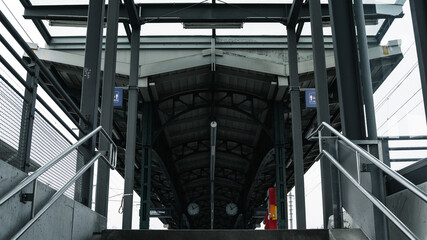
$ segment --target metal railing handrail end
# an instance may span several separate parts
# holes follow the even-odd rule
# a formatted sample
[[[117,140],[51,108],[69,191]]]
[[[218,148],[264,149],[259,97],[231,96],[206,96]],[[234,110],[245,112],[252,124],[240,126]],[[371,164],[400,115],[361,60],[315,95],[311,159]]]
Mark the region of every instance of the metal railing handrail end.
[[[322,155],[327,157],[332,164],[359,190],[366,198],[370,201],[390,220],[411,240],[420,240],[404,223],[379,200],[365,189],[361,184],[356,181],[332,155],[325,150],[322,150],[318,156]]]

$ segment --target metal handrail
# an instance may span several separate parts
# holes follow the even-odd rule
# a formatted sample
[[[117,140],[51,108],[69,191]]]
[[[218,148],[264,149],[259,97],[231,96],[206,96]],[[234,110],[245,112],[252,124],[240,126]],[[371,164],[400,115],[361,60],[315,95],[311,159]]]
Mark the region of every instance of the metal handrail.
[[[29,229],[29,227],[43,215],[59,198],[71,185],[89,169],[94,163],[94,162],[100,158],[104,160],[107,164],[111,164],[110,163],[102,154],[103,153],[97,153],[94,158],[91,159],[90,162],[85,165],[78,171],[74,177],[70,180],[57,192],[49,199],[48,203],[45,204],[42,209],[39,210],[30,221],[25,224],[11,239],[11,240],[15,240],[19,238],[25,231]]]
[[[109,166],[115,169],[117,161],[117,146],[102,127],[103,126],[99,126],[91,132],[69,147],[56,157],[46,164],[35,171],[35,172],[24,179],[16,186],[11,190],[4,195],[0,200],[0,205],[1,205],[28,185],[35,180],[41,175],[62,159],[89,139],[96,135],[100,131],[104,136],[110,143],[110,151]]]
[[[315,134],[322,131],[323,128],[327,128],[330,131],[351,148],[355,151],[358,152],[368,160],[375,165],[384,172],[407,188],[409,190],[419,197],[425,202],[427,202],[427,194],[421,189],[392,169],[378,159],[362,148],[354,143],[328,124],[322,121],[322,124],[306,138],[313,139]]]
[[[83,122],[88,123],[88,121],[81,112],[77,106],[58,82],[53,75],[37,56],[33,51],[28,45],[18,32],[8,20],[6,16],[0,11],[0,21],[3,25],[8,31],[11,35],[22,48],[29,57],[31,59],[37,64],[39,65],[41,73],[47,78],[51,81],[55,88],[64,98],[70,107],[73,109]],[[22,62],[18,60],[18,62],[22,64]]]
[[[354,143],[328,124],[324,122],[317,127],[317,129],[307,136],[307,139],[314,139],[317,132],[319,136],[319,144],[321,144],[321,139],[322,137],[321,132],[325,127],[338,138],[345,143],[356,152],[358,156],[362,155],[368,160],[384,172],[406,187],[409,190],[419,197],[425,202],[427,202],[427,194],[414,184],[386,165],[377,158],[373,156],[368,152]],[[389,219],[410,239],[419,240],[419,238],[398,218],[379,200],[365,189],[359,182],[359,176],[357,181],[352,177],[332,155],[320,147],[320,154],[316,158],[316,160],[321,159],[324,155],[329,159],[344,176],[348,178],[353,185],[360,191]]]
[[[37,180],[37,178],[48,170],[52,167],[58,162],[88,140],[100,133],[110,142],[109,153],[109,160],[102,154],[104,153],[99,152],[86,164],[60,189],[56,192],[42,208],[34,216],[34,201],[33,203],[32,212],[32,216],[31,220],[24,225],[11,239],[15,240],[21,236],[43,213],[47,211],[71,185],[80,177],[100,158],[104,160],[108,164],[111,169],[115,169],[117,162],[117,147],[111,138],[103,128],[100,126],[82,138],[77,142],[69,147],[64,151],[45,165],[41,167],[32,174],[24,179],[15,187],[4,195],[0,200],[0,205],[1,205],[28,185],[32,182]],[[34,187],[34,191],[36,191],[36,187]]]
[[[351,176],[333,156],[323,149],[320,155],[326,156],[336,167],[343,175],[347,177],[354,186],[363,194],[389,219],[411,240],[420,240],[403,222],[386,207],[383,203],[370,193],[360,184]]]

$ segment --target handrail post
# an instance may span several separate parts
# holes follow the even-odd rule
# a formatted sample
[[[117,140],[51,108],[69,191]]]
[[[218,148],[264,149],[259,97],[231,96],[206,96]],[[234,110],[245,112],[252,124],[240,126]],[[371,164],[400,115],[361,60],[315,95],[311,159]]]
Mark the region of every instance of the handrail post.
[[[37,178],[36,178],[33,183],[33,199],[31,205],[32,203],[31,208],[31,218],[34,218],[35,212],[35,203],[37,195]]]
[[[360,170],[361,172],[360,166],[361,162],[360,161],[360,153],[356,151],[355,153],[356,155],[356,164],[357,176],[357,180],[360,185]]]
[[[331,163],[330,166],[331,191],[332,202],[333,206],[332,205],[334,224],[334,228],[340,229],[343,228],[343,210],[342,212],[343,206],[342,201],[341,182],[339,173],[337,168]],[[339,160],[339,146],[338,139],[337,138],[333,139],[328,139],[328,147],[330,154]]]

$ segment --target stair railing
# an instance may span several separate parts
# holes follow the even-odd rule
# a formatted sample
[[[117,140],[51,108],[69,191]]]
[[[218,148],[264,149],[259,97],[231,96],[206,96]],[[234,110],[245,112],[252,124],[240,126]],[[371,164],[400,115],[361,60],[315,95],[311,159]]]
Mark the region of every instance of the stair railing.
[[[327,123],[321,122],[323,123],[306,138],[309,139],[314,139],[318,138],[319,142],[319,154],[316,158],[316,160],[323,159],[324,156],[363,194],[369,200],[391,221],[411,240],[420,240],[408,227],[377,198],[366,190],[360,183],[360,174],[358,170],[357,180],[353,178],[351,174],[328,152],[322,148],[322,130],[326,129],[334,135],[354,151],[356,154],[357,169],[360,169],[360,156],[365,157],[370,162],[401,184],[407,189],[412,192],[420,198],[427,204],[427,194],[421,189],[385,164],[381,161],[359,146],[355,144]],[[318,137],[315,137],[316,133]]]
[[[41,209],[34,215],[34,209],[35,205],[33,201],[31,212],[32,219],[28,222],[12,237],[10,239],[14,240],[18,238],[44,213],[49,209],[70,186],[89,169],[100,157],[113,171],[116,167],[117,159],[117,147],[111,138],[103,128],[99,126],[91,132],[69,147],[63,152],[46,164],[21,181],[20,183],[0,198],[0,205],[4,204],[5,202],[18,193],[24,188],[34,181],[35,186],[36,186],[37,178],[57,164],[58,162],[87,141],[94,137],[100,132],[108,141],[110,143],[108,152],[97,152],[94,157],[79,170],[61,189],[57,191]],[[36,187],[34,187],[34,196],[36,196]],[[108,154],[108,160],[106,156],[104,156]]]

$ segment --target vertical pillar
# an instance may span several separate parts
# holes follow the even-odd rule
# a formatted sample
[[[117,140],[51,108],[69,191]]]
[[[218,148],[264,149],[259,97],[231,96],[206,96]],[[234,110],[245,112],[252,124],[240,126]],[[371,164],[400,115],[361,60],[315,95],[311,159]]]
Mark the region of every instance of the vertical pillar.
[[[317,102],[317,122],[319,126],[323,122],[330,123],[330,113],[329,106],[328,87],[327,76],[325,58],[324,39],[322,25],[322,17],[320,0],[310,0],[309,4],[312,38],[312,42],[314,65],[314,73]],[[320,161],[322,188],[323,210],[323,223],[325,228],[327,227],[328,217],[333,214],[331,193],[332,191],[330,178],[330,174],[331,163],[328,161]],[[325,131],[323,135],[328,135]]]
[[[131,42],[131,53],[130,68],[128,100],[128,108],[126,149],[125,158],[125,181],[124,194],[123,217],[123,229],[132,229],[132,216],[133,198],[135,161],[136,143],[137,116],[138,100],[138,90],[137,86],[138,82],[139,57],[140,35],[140,28],[132,29]]]
[[[144,102],[142,105],[143,109],[142,110],[142,148],[141,178],[141,194],[140,225],[140,229],[149,229],[149,215],[151,200],[150,202],[151,192],[151,171],[152,149],[152,126],[153,110],[152,103],[148,102]]]
[[[84,123],[84,121],[80,120],[81,127],[89,133],[96,128],[98,117],[98,101],[99,95],[100,73],[102,42],[104,20],[105,0],[92,0],[89,2],[88,17],[88,22],[86,38],[85,55],[82,82],[81,104],[80,108],[81,112],[86,118],[89,124]],[[93,167],[82,176],[81,203],[91,208],[92,196],[93,172]],[[82,147],[81,151],[86,153],[83,162],[86,163],[94,154],[96,139],[92,138],[86,145]],[[80,133],[81,138],[84,133]]]
[[[296,216],[297,229],[306,229],[305,202],[304,177],[304,166],[303,147],[301,125],[300,91],[298,71],[297,46],[295,30],[294,27],[288,27],[287,31],[288,41],[288,55],[290,79],[290,94],[291,100],[292,122],[292,132],[293,154],[295,185],[295,194]]]
[[[330,171],[331,173],[330,177],[332,194],[331,192],[332,200],[332,205],[334,225],[334,228],[339,228],[337,229],[343,228],[343,212],[342,208],[343,208],[342,200],[341,183],[340,175],[337,168],[335,166],[331,165]],[[335,137],[334,139],[328,139],[325,141],[329,151],[334,158],[339,160],[339,154],[338,141]],[[327,161],[325,158],[323,161]]]
[[[116,64],[117,39],[118,27],[118,20],[120,0],[110,0],[108,5],[107,26],[107,35],[105,51],[104,71],[102,89],[101,112],[101,125],[111,137],[112,132],[113,112],[113,97],[115,84]],[[96,194],[96,200],[95,211],[107,218],[108,208],[109,180],[110,176],[110,170],[107,164],[103,161],[98,161],[97,183]],[[100,135],[99,140],[100,147],[98,148],[102,151],[109,151],[109,143],[104,137]]]
[[[359,75],[359,68],[354,20],[353,13],[352,1],[348,0],[329,0],[329,10],[331,18],[333,38],[338,86],[342,129],[345,136],[353,140],[365,139],[365,130],[363,110],[363,104],[361,94],[361,87]]]
[[[425,113],[427,119],[427,48],[426,44],[427,38],[427,32],[425,31],[425,27],[427,23],[427,2],[420,0],[409,0],[412,17],[417,54],[420,74],[424,103]]]
[[[18,161],[16,167],[20,169],[25,172],[28,172],[29,166],[31,147],[33,128],[37,90],[39,74],[39,66],[32,63],[30,67],[34,70],[33,75],[27,72],[26,84],[32,88],[30,89],[25,89],[24,97],[24,101],[22,110],[21,123],[18,154]]]
[[[363,4],[362,0],[354,0],[354,11],[355,19],[357,27],[357,40],[359,52],[360,74],[362,86],[363,100],[364,100],[365,110],[367,129],[367,139],[373,140],[377,140],[377,133],[375,111],[374,105],[371,72],[368,51],[368,46],[366,34],[364,13]]]
[[[274,102],[273,120],[273,124],[275,136],[275,152],[276,174],[276,186],[277,208],[277,213],[278,229],[288,229],[287,208],[287,200],[286,177],[285,149],[284,146],[285,142],[284,117],[284,109],[283,102]]]
[[[366,34],[364,13],[362,0],[354,0],[354,14],[357,27],[357,35],[359,51],[360,74],[362,86],[363,99],[365,108],[365,112],[367,129],[367,140],[377,140],[377,133],[375,112],[373,96],[372,82],[370,65],[368,53],[368,46]],[[385,193],[384,173],[376,167],[371,173],[372,193],[381,201],[385,204]],[[387,220],[383,213],[378,208],[374,207],[374,213],[375,233],[376,239],[388,239],[388,225]]]
[[[385,204],[386,200],[385,178],[384,174],[381,170],[376,167],[370,171],[371,176],[371,180],[372,194]],[[374,217],[375,231],[375,235],[376,239],[385,239],[385,240],[389,239],[388,229],[388,225],[387,220],[385,216],[378,208],[374,207]]]

